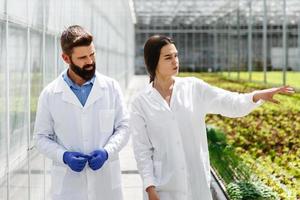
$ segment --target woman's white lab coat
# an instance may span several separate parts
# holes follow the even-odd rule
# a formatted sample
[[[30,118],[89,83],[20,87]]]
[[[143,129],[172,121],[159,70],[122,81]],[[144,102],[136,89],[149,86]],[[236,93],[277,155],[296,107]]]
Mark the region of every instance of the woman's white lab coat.
[[[38,150],[53,161],[51,187],[51,195],[53,200],[122,200],[121,181],[121,175],[118,154],[119,150],[128,142],[128,115],[125,110],[123,102],[120,88],[117,82],[103,75],[96,73],[96,77],[94,84],[84,107],[63,79],[61,75],[44,89],[39,98],[35,127],[35,143]],[[75,151],[87,154],[103,146],[108,152],[109,158],[105,163],[102,168],[96,171],[91,170],[87,164],[83,171],[79,173],[72,171],[67,165],[63,163],[63,153],[66,151]]]
[[[131,126],[133,137],[134,152],[137,161],[138,169],[142,177],[144,189],[151,185],[155,185],[161,200],[208,200],[212,199],[210,191],[210,168],[208,148],[206,132],[205,119],[206,114],[211,113],[219,114],[230,117],[241,117],[246,115],[261,103],[253,103],[252,98],[254,93],[244,94],[240,94],[227,91],[211,86],[201,80],[194,78],[180,78],[176,77],[169,106],[156,89],[153,88],[151,84],[135,98],[132,104],[131,121]]]

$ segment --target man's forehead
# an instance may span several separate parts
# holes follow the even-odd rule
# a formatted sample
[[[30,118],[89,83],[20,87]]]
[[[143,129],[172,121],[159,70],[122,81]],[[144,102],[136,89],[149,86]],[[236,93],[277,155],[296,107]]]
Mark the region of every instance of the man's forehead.
[[[80,54],[78,55],[85,54],[89,54],[95,52],[95,49],[93,44],[92,44],[88,46],[82,46],[74,47],[73,50],[73,54],[77,55]]]

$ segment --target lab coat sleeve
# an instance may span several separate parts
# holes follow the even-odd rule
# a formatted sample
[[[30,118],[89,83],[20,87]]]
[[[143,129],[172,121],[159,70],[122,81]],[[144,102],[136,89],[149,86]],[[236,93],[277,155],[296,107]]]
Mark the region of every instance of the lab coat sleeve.
[[[116,96],[115,101],[115,112],[114,127],[114,131],[112,135],[109,139],[104,148],[108,153],[108,158],[113,157],[117,155],[121,149],[125,146],[128,141],[129,137],[129,117],[125,104],[121,90],[120,86],[119,85],[115,80],[113,83],[115,91]]]
[[[47,90],[43,90],[39,98],[38,103],[36,117],[34,132],[34,139],[35,145],[39,152],[40,152],[50,159],[57,163],[64,164],[63,159],[63,155],[66,150],[63,146],[57,143],[56,140],[57,139],[53,128],[53,120],[49,111],[48,96]]]
[[[238,117],[242,117],[248,114],[263,103],[263,101],[259,101],[255,103],[253,101],[253,96],[255,92],[240,94],[235,92],[231,92],[223,89],[212,86],[199,79],[195,79],[194,81],[196,93],[199,94],[199,103],[203,104],[203,107],[206,111],[206,113],[215,114],[220,114],[224,116],[233,118]]]
[[[130,117],[130,127],[132,135],[133,142],[133,146],[135,158],[137,162],[137,167],[142,178],[143,182],[143,187],[145,191],[149,186],[156,186],[154,176],[154,168],[152,158],[153,152],[153,148],[149,138],[147,134],[145,121],[143,117],[138,110],[138,106],[133,103],[131,112]]]

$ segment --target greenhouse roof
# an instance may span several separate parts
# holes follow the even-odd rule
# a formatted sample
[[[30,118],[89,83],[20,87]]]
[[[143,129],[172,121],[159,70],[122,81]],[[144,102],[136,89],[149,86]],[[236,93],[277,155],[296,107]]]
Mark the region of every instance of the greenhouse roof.
[[[181,26],[179,25],[188,26],[198,26],[214,24],[215,22],[228,24],[226,23],[235,24],[237,21],[237,13],[239,13],[241,23],[247,23],[247,19],[249,19],[250,13],[250,6],[252,9],[252,19],[253,23],[262,23],[264,14],[264,0],[150,0],[133,0],[136,18],[138,25],[165,26]],[[284,17],[284,5],[286,5],[286,9],[287,23],[296,24],[300,21],[300,0],[265,0],[267,9],[267,22],[270,24],[282,24]]]

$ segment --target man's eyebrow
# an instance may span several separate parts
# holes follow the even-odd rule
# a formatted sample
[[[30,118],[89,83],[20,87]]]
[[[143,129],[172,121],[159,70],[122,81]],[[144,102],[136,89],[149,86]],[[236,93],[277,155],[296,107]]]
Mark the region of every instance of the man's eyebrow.
[[[87,57],[86,54],[85,56],[77,57],[79,58],[83,58]],[[92,52],[89,56],[93,55],[94,54],[96,53],[94,52]]]
[[[82,57],[77,57],[80,58],[84,58],[88,56],[80,56]]]

